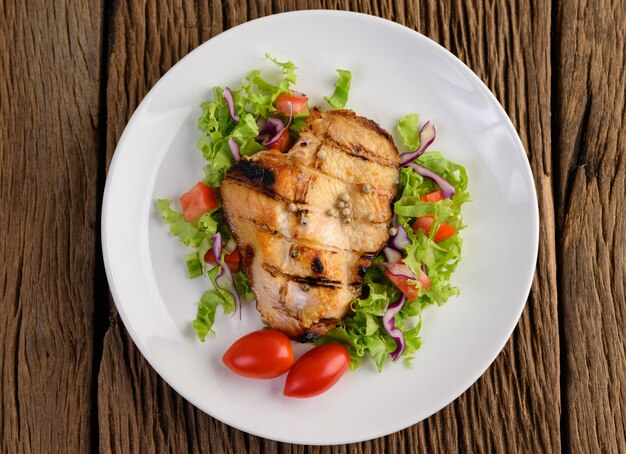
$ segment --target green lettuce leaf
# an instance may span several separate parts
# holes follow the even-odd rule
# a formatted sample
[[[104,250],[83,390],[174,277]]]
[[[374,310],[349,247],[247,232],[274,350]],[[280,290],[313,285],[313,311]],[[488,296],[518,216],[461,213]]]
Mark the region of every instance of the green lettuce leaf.
[[[329,104],[333,109],[342,109],[346,106],[348,99],[352,76],[352,72],[338,68],[337,72],[339,76],[335,84],[335,89],[333,94],[330,98],[325,96],[324,98]]]
[[[411,151],[414,151],[418,149],[420,144],[419,133],[419,116],[414,113],[405,116],[400,119],[397,126],[397,131],[401,138],[404,146]]]
[[[171,201],[164,199],[157,199],[157,206],[164,222],[169,226],[171,235],[176,237],[185,245],[193,247],[197,247],[206,235],[196,227],[190,223],[186,222],[182,214],[176,212],[170,208]]]
[[[234,297],[230,292],[218,288],[215,284],[215,280],[222,267],[213,267],[208,273],[209,278],[214,286],[213,290],[206,291],[198,304],[198,309],[196,318],[192,324],[200,340],[204,342],[208,334],[215,334],[213,327],[218,306],[222,307],[224,314],[233,314],[236,308]]]

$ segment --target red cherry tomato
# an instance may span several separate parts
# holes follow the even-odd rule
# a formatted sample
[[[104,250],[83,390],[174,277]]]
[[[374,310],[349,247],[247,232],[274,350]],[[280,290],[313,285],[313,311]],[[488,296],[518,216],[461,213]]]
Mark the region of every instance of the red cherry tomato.
[[[231,271],[234,273],[238,272],[240,269],[240,265],[241,257],[238,249],[236,249],[232,252],[224,256],[224,260],[228,265]],[[205,255],[205,261],[213,265],[217,264],[212,250],[209,250]]]
[[[438,190],[420,197],[420,200],[424,202],[433,202],[431,203],[437,202],[442,200],[442,191]]]
[[[275,378],[285,373],[292,366],[294,358],[291,343],[288,337],[282,333],[274,330],[267,329],[253,332],[244,336],[235,342],[224,354],[222,360],[225,365],[237,374],[249,378],[264,379]]]
[[[301,357],[296,362],[292,367],[287,377],[283,394],[288,397],[304,398],[316,396],[323,393],[332,387],[341,378],[348,368],[350,360],[348,351],[342,346],[338,344],[327,344],[315,348],[307,352]]]
[[[292,144],[291,139],[289,133],[286,128],[281,134],[280,138],[274,144],[270,145],[270,149],[275,149],[282,152],[286,152],[290,149]]]
[[[180,202],[183,209],[183,214],[186,221],[190,221],[196,219],[206,212],[218,207],[217,193],[202,182],[198,182],[194,187],[180,197]]]
[[[299,114],[308,110],[308,98],[304,96],[300,95],[290,94],[280,94],[276,100],[276,111],[286,116],[290,116],[290,108],[289,104],[291,104],[293,109],[293,115]]]
[[[439,226],[433,240],[438,243],[445,240],[449,238],[457,232],[456,228],[443,222]],[[429,235],[432,224],[434,221],[434,216],[423,216],[416,219],[413,228],[415,230],[421,230],[427,235]]]

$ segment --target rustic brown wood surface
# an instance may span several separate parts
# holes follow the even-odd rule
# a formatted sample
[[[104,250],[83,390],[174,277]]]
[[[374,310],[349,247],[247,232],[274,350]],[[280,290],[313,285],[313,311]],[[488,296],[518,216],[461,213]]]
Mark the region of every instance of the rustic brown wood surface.
[[[35,2],[4,1],[0,5],[0,354],[0,452],[294,452],[626,452],[626,138],[626,4],[619,0],[601,0],[593,6],[577,0],[547,2],[434,0],[396,2],[389,0],[337,1],[147,1],[127,0]],[[451,50],[484,80],[507,110],[526,147],[538,190],[541,224],[537,270],[528,303],[518,326],[503,352],[480,380],[451,405],[416,426],[373,441],[337,447],[305,447],[266,440],[235,430],[193,408],[157,376],[132,343],[110,300],[99,247],[99,210],[106,170],[124,126],[143,96],[172,65],[202,42],[235,25],[269,14],[307,8],[347,9],[382,16],[417,30]]]

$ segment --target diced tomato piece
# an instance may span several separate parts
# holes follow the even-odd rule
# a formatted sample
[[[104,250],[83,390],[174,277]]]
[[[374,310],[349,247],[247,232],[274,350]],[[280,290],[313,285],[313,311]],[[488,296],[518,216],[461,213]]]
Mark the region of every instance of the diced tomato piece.
[[[399,276],[393,275],[388,269],[384,274],[388,277],[397,288],[407,297],[409,301],[415,300],[419,295],[419,289],[414,284],[408,283],[409,279],[403,276]]]
[[[276,100],[276,108],[277,112],[282,114],[286,116],[290,116],[290,109],[289,104],[293,105],[292,106],[294,115],[302,113],[308,110],[308,98],[304,96],[300,95],[290,94],[280,94]]]
[[[420,270],[420,275],[418,276],[418,280],[422,286],[424,290],[429,290],[431,286],[431,282],[429,278],[426,273],[422,270]]]
[[[409,282],[409,278],[392,274],[390,270],[386,270],[384,274],[388,277],[397,288],[411,301],[415,300],[419,295],[420,288],[414,284]],[[431,282],[426,273],[422,270],[420,270],[420,274],[417,279],[421,286],[424,290],[430,290]],[[397,262],[399,263],[404,265],[403,262]]]
[[[224,259],[227,264],[232,272],[235,273],[239,271],[240,267],[241,257],[238,249],[236,249],[229,254],[225,255]],[[214,257],[212,250],[208,250],[204,258],[206,262],[211,264],[215,266],[217,264]]]
[[[198,182],[194,187],[180,197],[180,202],[183,209],[183,214],[186,221],[191,221],[196,219],[205,213],[218,207],[219,206],[216,192],[202,182]]]
[[[270,148],[277,150],[281,152],[285,152],[289,150],[292,144],[288,129],[285,129],[282,133],[278,141],[271,145]]]
[[[434,242],[440,242],[445,240],[449,238],[456,233],[457,233],[457,229],[450,225],[446,223],[442,222],[439,227],[434,237]],[[416,219],[413,228],[415,230],[421,230],[427,235],[429,235],[432,224],[434,221],[434,216],[423,216]]]
[[[421,201],[426,202],[433,202],[431,203],[437,202],[442,200],[442,192],[443,191],[439,190],[425,195],[420,198]]]

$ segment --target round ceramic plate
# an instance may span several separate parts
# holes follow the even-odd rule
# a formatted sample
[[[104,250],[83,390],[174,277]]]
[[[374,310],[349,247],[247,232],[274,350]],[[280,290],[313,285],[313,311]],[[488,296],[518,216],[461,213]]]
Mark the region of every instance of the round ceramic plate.
[[[346,12],[312,11],[275,15],[243,24],[206,42],[179,62],[156,84],[136,110],[120,140],[107,179],[102,215],[103,249],[108,279],[119,313],[138,348],[162,378],[190,402],[221,421],[252,434],[286,442],[308,444],[338,444],[376,438],[410,426],[443,408],[474,383],[501,351],[517,322],[531,286],[538,248],[538,209],[532,174],[522,145],[507,115],[485,85],[456,57],[429,39],[398,24],[370,16]],[[346,374],[329,392],[312,399],[291,399],[281,396],[285,376],[266,381],[244,379],[233,374],[220,363],[223,352],[239,337],[262,326],[253,304],[245,308],[241,319],[219,314],[214,328],[218,335],[201,344],[191,328],[199,298],[210,285],[206,278],[187,279],[183,256],[189,251],[169,235],[155,207],[157,197],[175,199],[202,178],[203,159],[196,147],[199,103],[212,97],[213,86],[238,86],[250,70],[258,68],[275,75],[276,67],[262,59],[266,51],[280,60],[292,60],[299,67],[296,89],[307,93],[313,104],[322,104],[323,96],[332,94],[337,68],[348,69],[354,74],[348,107],[393,131],[399,117],[414,111],[437,124],[436,149],[467,168],[473,201],[464,207],[465,222],[463,259],[452,281],[463,293],[441,307],[431,307],[423,313],[422,345],[410,369],[401,364],[390,364],[380,375],[368,361],[355,372]],[[306,346],[295,346],[297,355]]]

